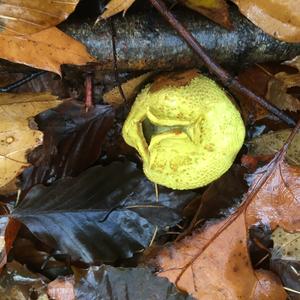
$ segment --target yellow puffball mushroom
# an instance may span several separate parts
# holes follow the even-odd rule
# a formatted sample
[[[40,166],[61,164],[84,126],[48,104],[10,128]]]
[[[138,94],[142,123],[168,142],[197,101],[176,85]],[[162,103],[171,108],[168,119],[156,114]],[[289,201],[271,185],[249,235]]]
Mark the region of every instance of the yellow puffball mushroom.
[[[217,179],[229,169],[243,144],[245,133],[244,123],[238,110],[224,90],[209,78],[193,71],[195,73],[184,73],[176,79],[168,79],[160,80],[151,85],[147,85],[137,97],[124,124],[122,133],[126,143],[135,148],[143,160],[143,167],[145,175],[153,182],[171,188],[180,190],[197,188],[208,184]],[[184,74],[193,76],[184,82]]]

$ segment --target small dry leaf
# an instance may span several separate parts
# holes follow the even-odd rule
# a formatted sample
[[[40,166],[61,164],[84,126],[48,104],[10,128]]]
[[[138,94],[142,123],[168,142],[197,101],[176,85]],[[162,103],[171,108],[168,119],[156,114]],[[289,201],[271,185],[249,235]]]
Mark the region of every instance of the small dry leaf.
[[[225,27],[226,28],[231,28],[231,24],[229,14],[228,7],[226,1],[222,0],[181,0],[179,1],[188,7],[204,15],[215,22]]]
[[[135,78],[129,80],[121,85],[123,91],[127,100],[131,100],[132,99],[136,96],[139,91],[141,87],[154,73],[155,72],[148,72]],[[119,106],[119,105],[123,104],[124,100],[121,94],[120,95],[119,87],[116,87],[111,90],[103,95],[103,98],[104,102],[115,106]]]
[[[288,110],[294,112],[300,110],[300,100],[290,94],[288,94],[287,90],[292,87],[300,87],[300,73],[294,74],[288,74],[284,72],[281,72],[276,74],[269,80],[268,85],[268,90],[265,98],[271,102],[279,108],[283,110]]]
[[[300,55],[298,56],[297,56],[291,60],[289,61],[284,62],[284,64],[295,68],[298,69],[299,73],[300,71]]]
[[[278,0],[265,1],[261,0],[232,0],[239,8],[242,13],[250,20],[264,31],[269,34],[280,40],[291,42],[300,42],[300,0],[284,0],[286,1]]]
[[[272,234],[272,238],[274,242],[274,244],[272,256],[273,259],[278,259],[278,258],[287,260],[291,260],[300,261],[300,233],[289,233],[285,231],[281,228],[279,226]]]
[[[291,129],[285,129],[281,130],[267,133],[255,138],[248,142],[249,150],[249,155],[254,156],[274,156],[281,148],[284,144],[288,137],[291,133]],[[298,132],[293,140],[289,146],[286,157],[287,160],[290,164],[300,166],[300,132]]]
[[[0,194],[7,194],[15,192],[17,190],[16,183],[16,178],[24,168],[29,165],[26,158],[26,154],[31,150],[42,143],[43,134],[36,129],[30,128],[35,125],[33,118],[36,115],[41,112],[54,107],[62,103],[56,97],[49,94],[0,94],[0,167],[1,171],[0,176]]]
[[[114,15],[123,11],[123,14],[125,14],[128,9],[135,1],[136,0],[110,0],[110,2],[106,5],[106,9],[104,13],[99,17],[97,21],[99,21],[99,19],[106,19]]]
[[[158,76],[155,80],[151,85],[150,92],[155,92],[160,90],[166,87],[177,87],[184,86],[188,85],[191,81],[193,79],[199,76],[199,71],[196,69],[192,69],[184,72],[171,72]]]
[[[79,1],[79,0],[58,1],[48,0],[2,0],[0,3],[0,24],[1,34],[18,35],[24,35],[33,34],[56,25],[66,19],[74,10]]]
[[[37,68],[61,74],[60,67],[63,64],[84,65],[89,62],[96,61],[86,50],[86,47],[61,31],[55,27],[53,27],[29,36],[10,36],[0,35],[0,57],[11,61],[28,65]]]

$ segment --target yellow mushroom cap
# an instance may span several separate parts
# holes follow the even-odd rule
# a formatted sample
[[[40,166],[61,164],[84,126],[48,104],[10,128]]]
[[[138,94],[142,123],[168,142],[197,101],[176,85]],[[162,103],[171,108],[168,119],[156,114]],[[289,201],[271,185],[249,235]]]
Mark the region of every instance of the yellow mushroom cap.
[[[151,85],[146,86],[144,90],[138,95],[124,124],[122,133],[126,142],[138,151],[143,161],[144,174],[153,182],[170,188],[183,190],[196,188],[204,186],[217,179],[229,169],[243,144],[245,133],[244,123],[239,112],[224,90],[217,85],[214,81],[202,75],[197,74],[188,84],[181,86],[168,86],[152,91]],[[148,144],[144,135],[143,123],[151,123],[155,129]]]

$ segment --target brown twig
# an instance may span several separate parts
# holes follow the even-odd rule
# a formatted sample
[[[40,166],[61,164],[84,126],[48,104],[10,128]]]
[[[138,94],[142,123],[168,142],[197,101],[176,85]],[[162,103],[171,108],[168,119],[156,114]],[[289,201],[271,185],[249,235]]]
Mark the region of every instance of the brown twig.
[[[263,98],[257,95],[240,83],[237,79],[233,77],[207,54],[199,43],[194,37],[176,18],[170,11],[166,6],[162,0],[149,0],[150,2],[168,22],[177,32],[196,54],[200,57],[211,73],[217,76],[225,87],[226,87],[234,94],[238,93],[250,98],[258,103],[281,120],[290,126],[295,126],[296,122],[292,118],[282,111],[273,105]]]

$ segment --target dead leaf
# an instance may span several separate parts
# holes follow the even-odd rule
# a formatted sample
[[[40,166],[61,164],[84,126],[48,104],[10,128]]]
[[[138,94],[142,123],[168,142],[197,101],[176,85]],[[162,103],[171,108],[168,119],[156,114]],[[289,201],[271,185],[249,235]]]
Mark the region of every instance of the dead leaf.
[[[277,0],[266,1],[258,0],[232,0],[239,8],[242,13],[250,20],[264,31],[269,34],[278,39],[288,42],[300,42],[300,0],[285,0],[287,1]]]
[[[289,137],[287,143],[269,164],[257,172],[256,179],[246,196],[244,202],[236,212],[223,221],[214,224],[209,223],[200,231],[160,251],[154,260],[160,271],[159,276],[167,277],[170,281],[175,283],[178,288],[187,292],[198,299],[286,299],[286,293],[278,280],[267,271],[259,272],[252,269],[247,246],[249,228],[254,224],[260,223],[273,228],[280,226],[288,230],[299,230],[300,186],[300,168],[289,167],[284,161],[287,147],[294,137],[300,126],[300,121]]]
[[[276,299],[286,299],[286,295],[283,289],[277,281],[270,280],[268,272],[260,276],[258,282],[258,275],[252,268],[247,249],[247,229],[245,225],[244,215],[240,215],[231,223],[230,218],[216,224],[208,224],[202,231],[194,233],[191,237],[187,237],[181,241],[163,249],[157,258],[156,262],[161,270],[158,275],[167,278],[172,282],[176,284],[179,289],[187,292],[197,299],[211,299],[218,300],[229,299],[233,300],[238,299],[273,299],[267,296],[276,294]],[[254,298],[258,294],[265,294],[266,298]],[[226,230],[222,230],[226,225]],[[264,281],[263,285],[259,284]],[[214,238],[213,242],[209,243]]]
[[[110,0],[110,2],[106,5],[106,9],[104,13],[99,17],[97,21],[98,23],[99,19],[106,19],[114,15],[123,11],[123,13],[124,15],[129,8],[135,1],[136,0]]]
[[[281,148],[284,144],[288,137],[291,133],[291,129],[286,129],[264,134],[258,137],[253,139],[247,143],[249,147],[249,152],[248,154],[255,157],[259,156],[263,156],[267,157],[274,156]],[[290,164],[300,166],[300,133],[298,132],[293,140],[289,146],[286,157],[287,160]]]
[[[73,277],[65,277],[61,278],[58,278],[48,284],[47,293],[50,297],[51,299],[60,300],[75,300],[75,291],[74,287],[75,281]]]
[[[281,72],[276,74],[269,80],[268,85],[268,90],[265,98],[271,102],[279,108],[283,110],[288,110],[294,112],[300,110],[300,100],[288,93],[287,90],[292,87],[300,87],[300,73],[294,74],[288,74],[284,72]]]
[[[300,71],[300,55],[298,56],[297,56],[291,60],[289,61],[284,62],[284,64],[295,68],[298,69],[299,73]]]
[[[66,19],[74,10],[79,1],[79,0],[58,1],[48,0],[2,0],[0,4],[0,22],[1,34],[16,35],[24,35],[33,34],[56,25]]]
[[[141,75],[135,78],[129,80],[121,85],[121,87],[124,93],[127,100],[131,100],[136,96],[139,91],[141,87],[154,73],[155,72],[148,72],[146,73]],[[124,103],[124,100],[121,94],[120,95],[119,87],[116,87],[111,90],[103,95],[103,98],[104,102],[110,104],[114,106],[118,106]]]
[[[300,217],[299,213],[300,209],[300,168],[298,167],[289,166],[283,159],[276,161],[276,156],[271,163],[264,167],[257,170],[257,180],[252,184],[255,186],[261,184],[247,210],[247,224],[253,224],[260,223],[268,226],[272,229],[275,229],[278,225],[287,231],[292,232],[300,230]],[[267,178],[261,183],[261,174],[267,172],[271,170]]]
[[[37,68],[57,73],[61,76],[60,65],[65,64],[84,65],[88,62],[96,61],[86,50],[86,47],[61,31],[55,27],[53,27],[29,36],[10,36],[0,35],[0,57],[11,61],[28,65]]]
[[[29,94],[0,94],[0,116],[1,120],[0,125],[0,167],[1,171],[0,178],[0,194],[6,194],[11,193],[16,191],[16,176],[18,176],[23,169],[29,165],[26,158],[26,153],[42,143],[43,133],[30,127],[34,126],[34,122],[29,123],[31,119],[40,112],[56,106],[61,103],[56,97],[46,93],[36,94]]]
[[[272,238],[274,242],[274,245],[272,253],[272,259],[278,259],[278,258],[287,260],[291,260],[300,261],[300,233],[291,233],[284,231],[282,228],[278,227],[272,234]]]
[[[204,15],[215,22],[225,27],[226,28],[230,29],[232,25],[230,21],[229,13],[228,8],[226,1],[222,0],[180,0],[181,3],[190,8]]]
[[[156,92],[166,87],[179,87],[188,85],[193,79],[199,76],[199,71],[196,69],[192,69],[182,72],[171,72],[160,75],[156,77],[154,82],[151,85],[150,92]]]

